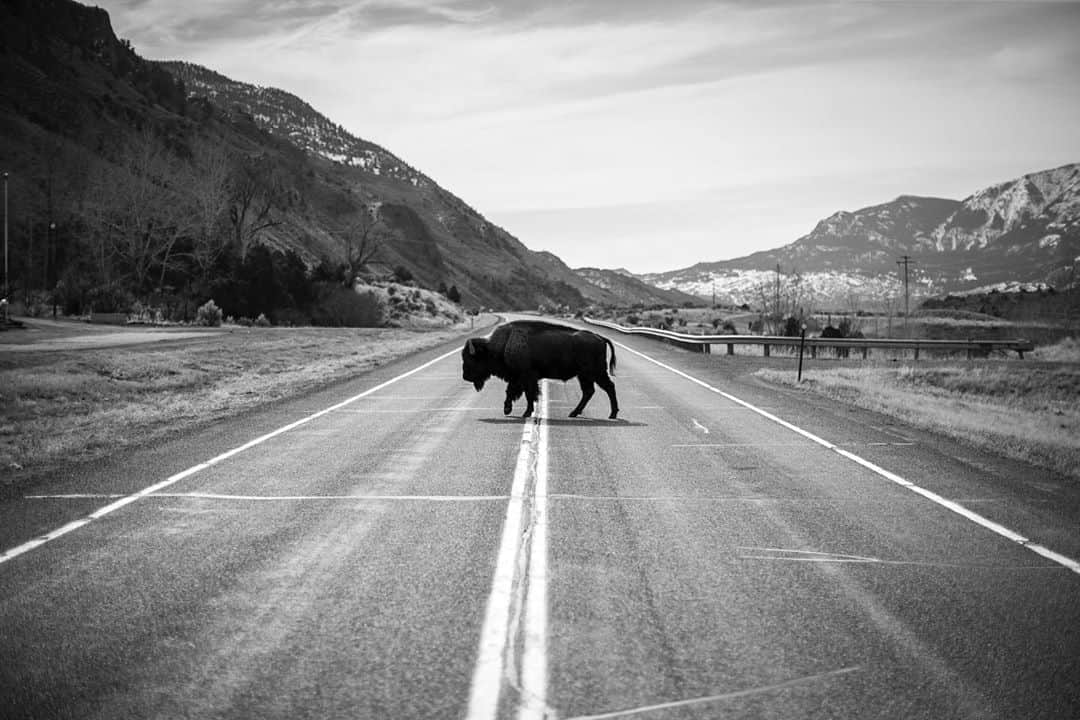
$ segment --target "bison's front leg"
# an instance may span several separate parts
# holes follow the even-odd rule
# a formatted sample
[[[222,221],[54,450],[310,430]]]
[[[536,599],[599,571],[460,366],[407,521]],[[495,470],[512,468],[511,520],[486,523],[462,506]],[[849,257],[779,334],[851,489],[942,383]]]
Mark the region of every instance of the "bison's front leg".
[[[503,409],[504,415],[509,415],[512,411],[514,392],[512,384],[508,384],[506,390]]]
[[[524,389],[518,382],[510,381],[507,385],[503,409],[504,415],[509,415],[512,411],[513,403],[516,399],[520,398],[523,393]]]
[[[537,380],[530,379],[525,382],[525,395],[527,403],[526,409],[522,417],[525,418],[531,417],[534,411],[535,404],[540,394],[539,384]]]

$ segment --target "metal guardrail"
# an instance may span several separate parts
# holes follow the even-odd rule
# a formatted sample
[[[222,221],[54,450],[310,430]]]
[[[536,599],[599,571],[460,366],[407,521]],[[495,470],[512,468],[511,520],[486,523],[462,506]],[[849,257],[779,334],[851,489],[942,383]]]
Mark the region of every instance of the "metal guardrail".
[[[868,358],[869,349],[914,350],[914,359],[919,360],[920,351],[966,351],[968,358],[985,357],[995,350],[1016,351],[1022,360],[1025,352],[1034,351],[1034,343],[1025,339],[985,340],[968,339],[960,340],[835,338],[807,337],[804,346],[810,349],[811,357],[816,357],[818,348],[836,348],[845,358],[852,348],[859,349],[863,358]],[[765,335],[695,335],[645,327],[626,327],[607,321],[584,317],[586,323],[608,328],[626,334],[649,336],[677,345],[709,354],[713,345],[727,345],[727,355],[734,355],[734,345],[762,345],[764,357],[770,357],[770,348],[778,346],[797,349],[801,339],[796,337]]]

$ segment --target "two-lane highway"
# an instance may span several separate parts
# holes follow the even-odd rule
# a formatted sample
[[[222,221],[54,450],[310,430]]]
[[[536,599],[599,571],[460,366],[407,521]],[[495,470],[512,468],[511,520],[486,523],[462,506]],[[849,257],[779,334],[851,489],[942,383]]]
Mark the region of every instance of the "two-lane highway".
[[[2,717],[455,718],[796,718],[1059,718],[1080,716],[1080,574],[1068,564],[1080,556],[1077,491],[1044,477],[1054,501],[1030,493],[1030,470],[988,458],[969,464],[969,451],[872,416],[737,378],[722,361],[611,334],[618,346],[619,421],[609,421],[602,392],[578,419],[565,418],[580,396],[577,383],[547,383],[538,419],[502,418],[502,383],[494,380],[480,394],[461,380],[458,348],[450,346],[381,369],[352,383],[54,480],[0,508],[0,711]]]

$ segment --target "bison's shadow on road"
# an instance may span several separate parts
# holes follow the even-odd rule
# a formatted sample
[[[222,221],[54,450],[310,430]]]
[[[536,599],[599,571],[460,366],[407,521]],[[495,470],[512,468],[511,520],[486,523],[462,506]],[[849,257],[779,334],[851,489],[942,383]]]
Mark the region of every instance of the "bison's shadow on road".
[[[630,421],[623,419],[605,419],[580,417],[576,418],[557,417],[544,419],[546,423],[551,426],[607,427],[611,428],[648,427],[645,423]],[[508,416],[495,418],[481,418],[477,421],[489,424],[522,424],[526,420],[518,416]]]

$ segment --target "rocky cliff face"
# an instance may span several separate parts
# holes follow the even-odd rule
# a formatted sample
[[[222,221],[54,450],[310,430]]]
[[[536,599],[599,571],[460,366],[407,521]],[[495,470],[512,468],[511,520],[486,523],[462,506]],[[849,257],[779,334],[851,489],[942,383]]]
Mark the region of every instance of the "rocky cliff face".
[[[52,287],[63,273],[77,273],[79,263],[93,263],[76,239],[88,193],[109,185],[109,172],[123,172],[117,160],[140,142],[150,155],[174,159],[180,168],[207,151],[226,153],[233,163],[248,167],[270,203],[267,217],[272,219],[253,241],[281,250],[294,250],[309,264],[344,262],[347,251],[344,237],[350,225],[373,208],[381,213],[381,266],[391,270],[401,267],[427,288],[456,286],[465,305],[496,308],[579,307],[610,296],[576,275],[560,260],[536,253],[435,182],[387,150],[349,134],[293,95],[234,82],[214,72],[180,64],[146,62],[128,42],[115,37],[106,11],[67,0],[1,0],[0,5],[0,163],[10,172],[19,203],[12,207],[19,241],[53,220],[63,229],[50,253],[50,267],[36,285]],[[181,181],[165,171],[160,182],[173,187]]]

